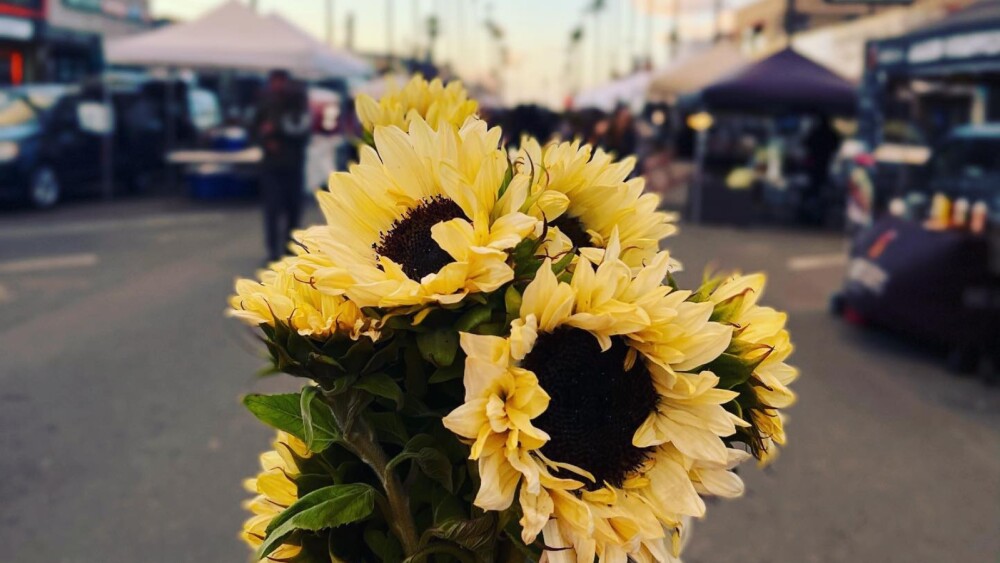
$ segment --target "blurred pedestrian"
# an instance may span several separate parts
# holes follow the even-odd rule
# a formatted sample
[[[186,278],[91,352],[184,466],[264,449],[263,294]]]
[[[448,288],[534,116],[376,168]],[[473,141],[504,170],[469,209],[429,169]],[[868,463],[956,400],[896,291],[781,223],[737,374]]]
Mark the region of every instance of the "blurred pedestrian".
[[[279,259],[285,253],[293,230],[298,228],[301,215],[305,178],[305,156],[311,129],[311,119],[305,87],[292,80],[288,72],[283,70],[274,70],[269,74],[268,81],[255,113],[253,131],[263,151],[263,157],[260,168],[260,184],[264,215],[265,239],[267,258],[272,261]]]
[[[799,212],[802,219],[811,222],[819,221],[824,212],[824,190],[827,186],[831,162],[841,143],[841,137],[832,126],[829,116],[821,115],[816,124],[807,135],[803,143],[806,153],[805,170],[808,176],[809,183],[804,192]]]
[[[820,116],[817,123],[812,129],[804,140],[804,144],[807,154],[807,162],[806,167],[808,171],[810,182],[810,190],[815,193],[821,192],[822,187],[826,184],[831,162],[834,155],[840,147],[841,140],[840,136],[832,126],[828,116]]]
[[[638,139],[638,133],[633,115],[626,104],[619,104],[612,115],[600,144],[609,152],[613,152],[619,159],[636,154]]]

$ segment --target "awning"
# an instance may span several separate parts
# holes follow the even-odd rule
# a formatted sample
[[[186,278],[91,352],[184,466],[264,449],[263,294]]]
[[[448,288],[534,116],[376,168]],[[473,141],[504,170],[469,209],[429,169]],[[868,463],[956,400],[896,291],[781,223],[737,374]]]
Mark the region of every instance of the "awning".
[[[714,81],[747,65],[748,61],[736,46],[728,42],[720,42],[707,49],[683,58],[662,70],[655,72],[648,88],[648,97],[650,101],[673,103],[680,96],[697,91]]]
[[[646,95],[651,76],[650,72],[640,72],[626,77],[583,90],[574,96],[572,105],[574,109],[597,109],[607,112],[611,112],[619,105],[623,104],[629,107],[634,111],[641,109],[646,100]]]
[[[976,3],[936,22],[899,37],[873,42],[869,46],[869,66],[893,75],[934,76],[969,74],[1000,73],[1000,0],[988,0]]]
[[[856,86],[823,66],[799,54],[791,49],[785,49],[767,58],[748,66],[721,80],[704,88],[697,96],[698,102],[710,110],[733,111],[773,115],[787,113],[813,113],[843,115],[853,115],[857,109],[857,99]]]
[[[113,65],[205,69],[230,69],[260,71],[282,68],[304,78],[348,77],[369,74],[372,66],[350,53],[332,49],[280,16],[261,16],[247,6],[234,0],[227,3],[197,19],[145,33],[108,41],[105,48],[107,61]]]

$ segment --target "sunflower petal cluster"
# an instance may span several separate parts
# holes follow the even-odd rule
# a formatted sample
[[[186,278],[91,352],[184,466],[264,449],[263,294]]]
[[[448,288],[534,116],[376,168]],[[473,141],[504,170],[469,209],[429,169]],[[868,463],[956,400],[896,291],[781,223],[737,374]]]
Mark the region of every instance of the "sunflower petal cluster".
[[[299,499],[296,478],[301,476],[300,464],[311,457],[311,453],[303,442],[289,434],[279,431],[276,439],[273,443],[274,449],[263,453],[260,457],[261,471],[257,476],[244,481],[245,489],[256,496],[245,502],[244,507],[253,514],[244,524],[239,537],[255,551],[264,542],[268,526],[280,514]],[[302,546],[290,541],[282,544],[260,561],[277,562],[293,560],[302,552]]]
[[[412,122],[418,119],[425,121],[438,129],[448,125],[459,127],[471,116],[475,115],[478,109],[478,103],[470,98],[460,82],[452,82],[446,85],[439,79],[428,81],[419,76],[414,76],[411,80],[401,87],[395,84],[390,84],[390,90],[377,101],[364,93],[358,96],[356,102],[358,116],[365,131],[372,134],[377,126],[395,126],[406,131]]]
[[[713,318],[734,328],[734,337],[726,354],[737,361],[743,368],[739,383],[730,387],[741,395],[733,404],[734,410],[746,423],[742,433],[753,454],[764,464],[770,463],[778,455],[778,447],[786,444],[784,409],[795,403],[796,395],[789,387],[799,376],[798,370],[786,362],[794,350],[786,327],[787,314],[758,304],[766,283],[766,277],[762,274],[742,275],[737,273],[726,277],[717,277],[707,280],[699,291],[698,299],[702,299],[714,305]]]
[[[434,561],[676,562],[688,533],[688,521],[705,516],[707,497],[738,498],[745,487],[735,468],[752,457],[769,462],[786,442],[783,412],[796,398],[789,387],[799,373],[785,362],[792,350],[783,314],[758,303],[765,279],[760,275],[708,279],[694,291],[679,288],[673,277],[679,263],[661,245],[677,228],[634,172],[634,158],[619,159],[577,141],[545,143],[526,137],[517,153],[507,153],[500,130],[482,122],[461,85],[416,80],[379,101],[358,100],[359,115],[371,134],[356,163],[330,177],[329,188],[316,196],[325,222],[295,233],[289,255],[249,280],[238,280],[228,313],[258,328],[272,360],[271,369],[309,380],[299,393],[247,396],[243,402],[258,419],[282,432],[273,452],[264,455],[244,535],[260,561]]]

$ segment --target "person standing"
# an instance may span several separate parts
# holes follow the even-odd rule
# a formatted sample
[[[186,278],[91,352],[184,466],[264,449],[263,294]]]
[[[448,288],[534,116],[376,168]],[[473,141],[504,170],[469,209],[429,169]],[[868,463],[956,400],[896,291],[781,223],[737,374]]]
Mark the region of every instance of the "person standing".
[[[801,218],[807,222],[821,222],[825,214],[824,191],[827,187],[829,178],[830,165],[841,143],[841,138],[832,125],[829,117],[825,115],[820,115],[816,124],[810,131],[803,142],[807,157],[805,167],[810,184],[805,188],[799,211]]]
[[[278,260],[286,252],[292,231],[298,227],[301,216],[305,177],[305,163],[306,149],[311,131],[311,117],[309,113],[306,89],[303,85],[292,80],[288,72],[283,70],[274,70],[269,74],[268,81],[255,114],[253,130],[263,152],[260,168],[260,185],[263,207],[266,252],[269,261]]]

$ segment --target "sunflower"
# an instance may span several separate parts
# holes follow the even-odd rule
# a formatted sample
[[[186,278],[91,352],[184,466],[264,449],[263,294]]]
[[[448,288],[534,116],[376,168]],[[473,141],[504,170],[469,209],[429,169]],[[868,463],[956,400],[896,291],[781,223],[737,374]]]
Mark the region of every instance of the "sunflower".
[[[616,162],[612,155],[579,142],[550,143],[543,148],[534,138],[524,138],[517,159],[517,176],[505,194],[502,204],[505,208],[524,211],[548,222],[550,239],[546,249],[549,256],[556,256],[574,247],[595,262],[601,260],[601,251],[609,243],[612,231],[618,229],[622,250],[620,259],[633,268],[640,266],[658,252],[660,240],[676,232],[672,215],[658,211],[660,200],[655,194],[644,194],[645,181],[642,177],[628,179],[636,164],[634,156]]]
[[[236,294],[230,297],[228,314],[254,326],[265,324],[272,326],[277,322],[286,323],[301,335],[319,339],[328,337],[335,333],[345,334],[356,340],[363,334],[375,339],[378,335],[371,323],[356,305],[342,296],[324,294],[317,290],[312,282],[313,274],[318,267],[329,267],[330,263],[321,256],[309,255],[299,255],[285,258],[272,264],[259,274],[259,281],[243,279],[236,282]]]
[[[240,536],[252,549],[257,550],[266,537],[266,529],[273,519],[298,499],[298,491],[294,480],[300,473],[299,464],[300,460],[307,459],[313,455],[302,441],[286,433],[279,431],[276,440],[273,444],[274,450],[263,453],[260,457],[262,471],[257,477],[245,480],[245,489],[257,495],[243,505],[254,514],[244,524]],[[301,546],[294,543],[284,543],[261,561],[274,562],[283,562],[293,560],[301,551]]]
[[[461,333],[461,346],[465,353],[465,402],[444,418],[444,426],[471,443],[470,458],[478,461],[481,484],[474,504],[488,510],[506,510],[517,494],[522,515],[522,540],[530,544],[542,533],[552,561],[624,561],[626,556],[639,561],[667,561],[674,556],[674,537],[683,516],[702,516],[705,507],[698,493],[731,492],[713,485],[723,480],[713,471],[729,469],[729,456],[722,438],[735,433],[738,419],[721,406],[736,394],[712,387],[717,380],[710,372],[686,373],[680,368],[701,366],[727,347],[732,329],[709,320],[712,305],[687,302],[685,291],[676,300],[670,287],[659,285],[670,261],[666,253],[657,254],[633,278],[630,267],[619,259],[617,235],[613,231],[602,263],[595,267],[584,255],[577,261],[570,283],[559,280],[547,259],[523,293],[518,319],[513,320],[508,338]],[[673,321],[665,312],[672,307]]]
[[[763,292],[767,277],[759,273],[751,275],[733,275],[727,278],[708,281],[701,293],[707,294],[707,301],[714,306],[713,317],[734,327],[734,338],[727,351],[753,367],[750,380],[734,389],[740,392],[739,404],[747,423],[751,450],[763,464],[772,461],[777,454],[778,445],[785,445],[784,417],[781,411],[795,403],[796,395],[788,386],[798,378],[798,370],[785,362],[794,349],[785,326],[787,315],[772,308],[758,305],[758,301]]]
[[[375,127],[375,147],[362,147],[359,163],[346,172],[331,175],[329,191],[317,195],[328,224],[299,232],[296,237],[309,252],[326,256],[330,266],[317,268],[311,277],[318,290],[331,295],[345,295],[359,306],[396,307],[432,303],[455,304],[468,294],[494,291],[514,277],[506,252],[535,230],[537,219],[517,212],[491,217],[508,167],[504,153],[499,148],[500,130],[487,128],[484,122],[472,118],[460,129],[448,127],[435,131],[422,119],[415,116],[407,133],[396,127]]]
[[[418,118],[423,120],[436,129],[448,126],[461,127],[469,117],[476,114],[478,107],[477,102],[468,98],[468,93],[460,82],[456,81],[445,86],[439,78],[429,82],[421,76],[415,76],[401,89],[394,88],[377,101],[365,94],[358,95],[356,102],[357,112],[365,131],[372,134],[377,126],[396,126],[407,131],[411,122]]]

